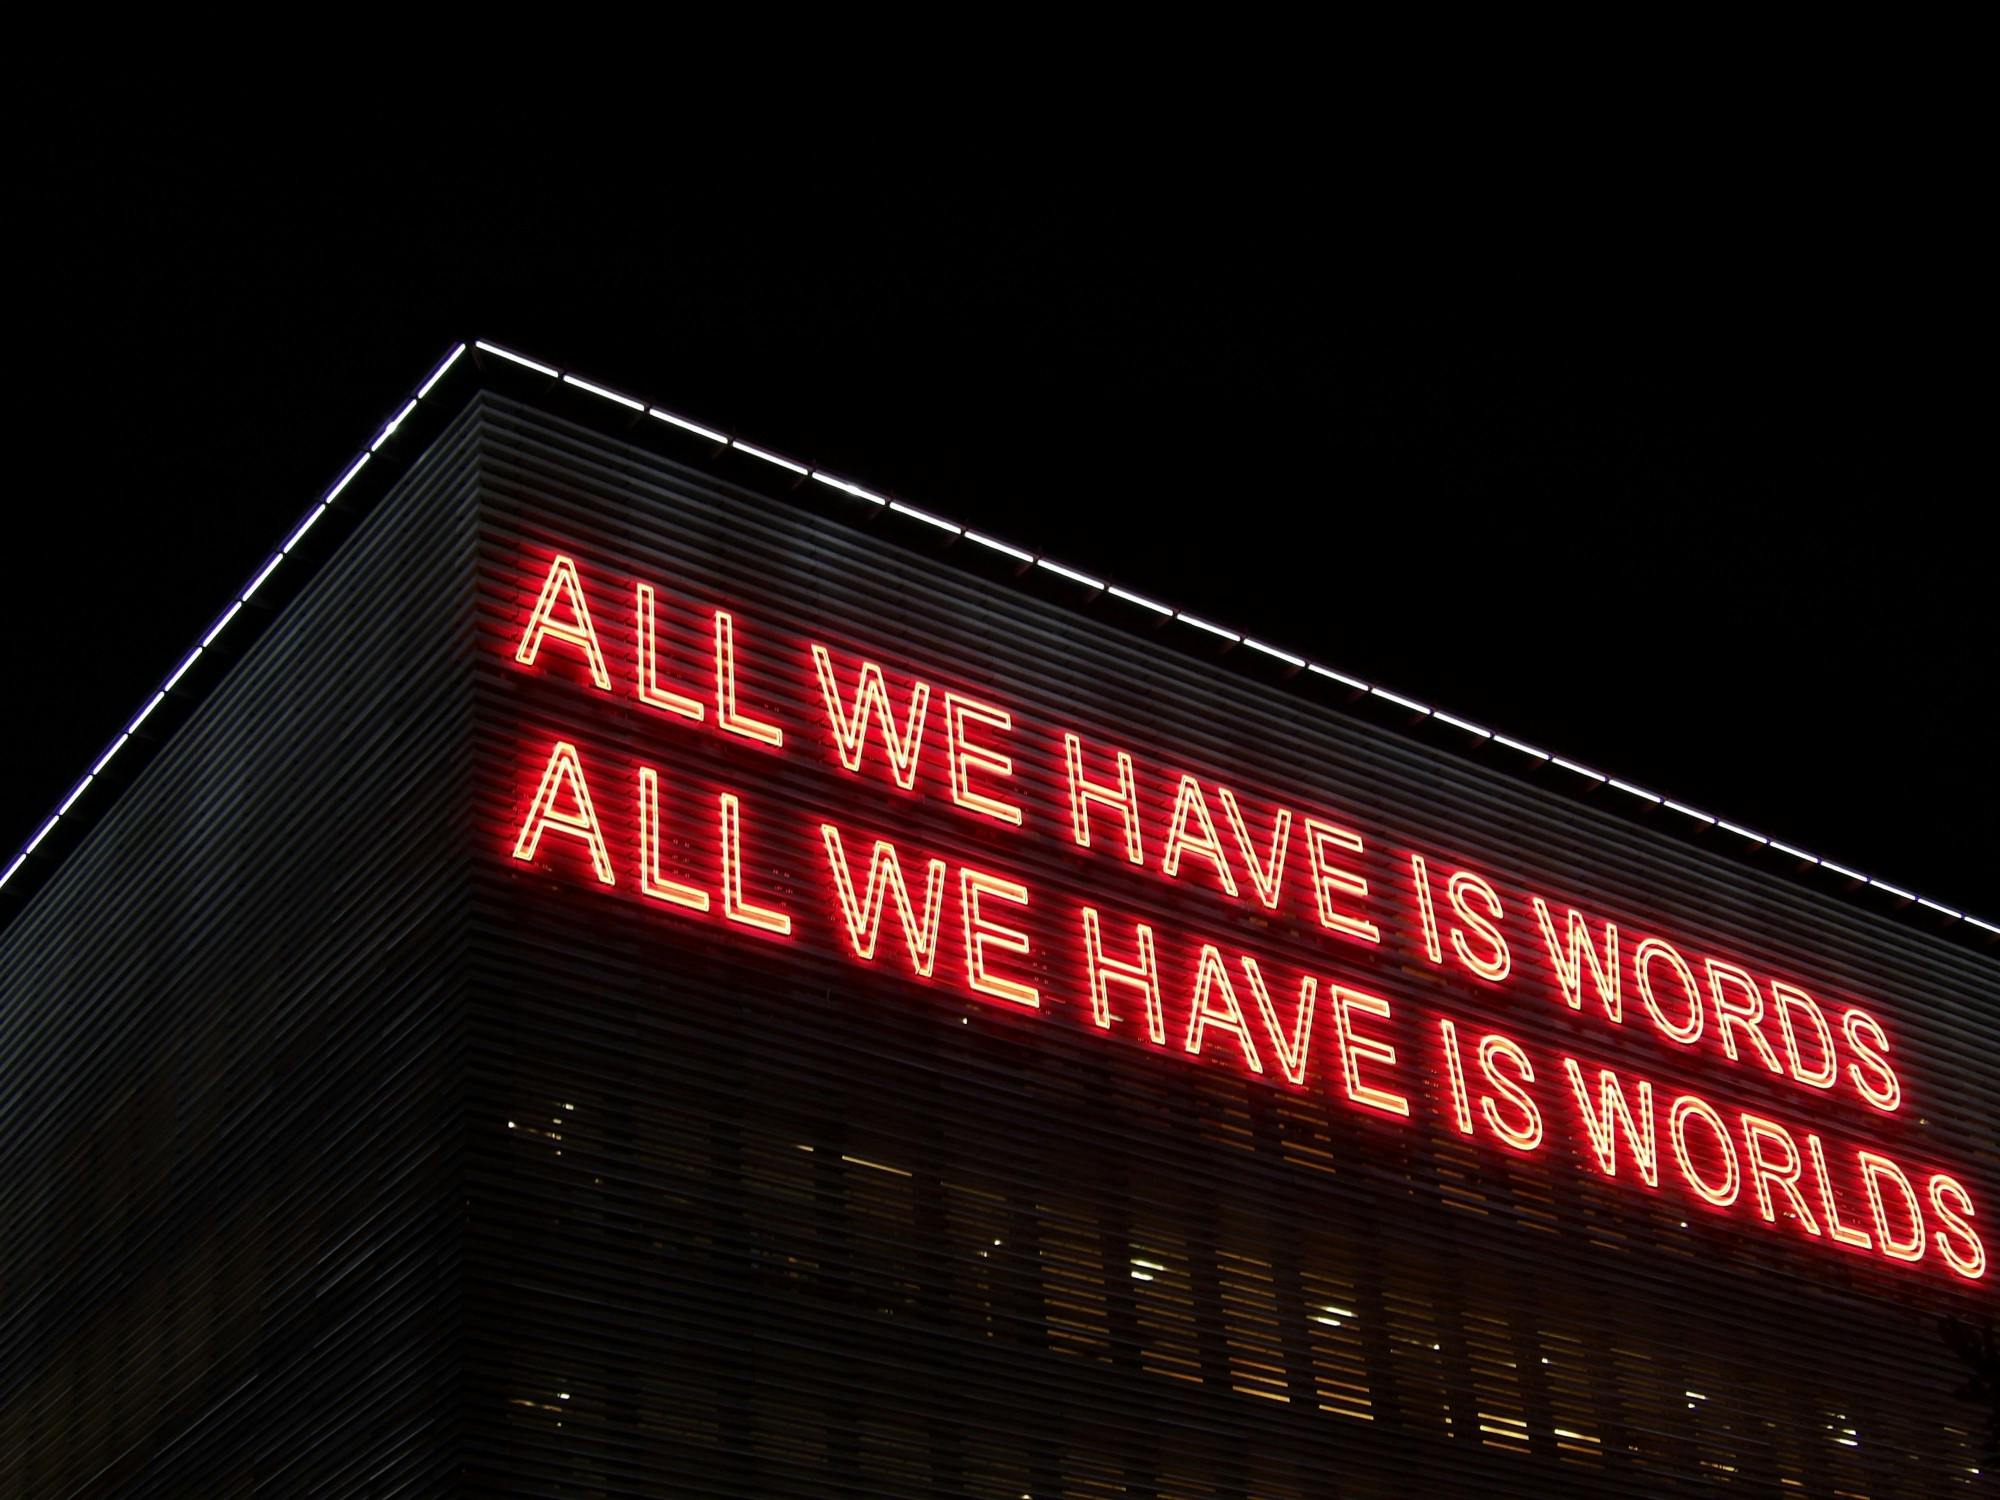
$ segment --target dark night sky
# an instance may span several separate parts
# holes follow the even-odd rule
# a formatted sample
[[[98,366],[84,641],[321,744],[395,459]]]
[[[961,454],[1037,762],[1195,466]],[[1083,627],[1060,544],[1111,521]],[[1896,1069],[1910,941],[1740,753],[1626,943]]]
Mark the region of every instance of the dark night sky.
[[[1946,902],[2000,917],[1992,545],[1988,245],[1947,161],[1876,163],[1841,144],[1731,148],[1726,162],[1662,152],[1417,161],[1369,171],[1344,152],[1162,138],[1048,158],[988,149],[793,139],[783,153],[597,151],[540,130],[399,158],[360,138],[318,145],[98,123],[79,109],[27,155],[13,219],[29,265],[14,303],[18,484],[9,511],[17,607],[5,647],[13,721],[0,833],[3,865],[307,506],[456,338],[483,335],[621,387]]]

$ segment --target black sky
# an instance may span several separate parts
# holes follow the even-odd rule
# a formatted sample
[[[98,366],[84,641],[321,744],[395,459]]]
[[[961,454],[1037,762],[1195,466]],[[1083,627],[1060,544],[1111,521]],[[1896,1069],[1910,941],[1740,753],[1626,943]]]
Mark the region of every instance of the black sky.
[[[454,340],[480,334],[601,379],[1941,900],[2000,916],[1993,606],[1989,243],[1949,161],[1882,162],[1827,142],[1561,156],[1447,153],[1364,167],[1353,145],[1130,138],[1089,151],[789,138],[782,150],[605,151],[540,127],[422,149],[124,125],[76,109],[27,154],[17,191],[16,486],[9,519],[18,607],[5,647],[13,724],[0,832],[3,865],[285,532]]]

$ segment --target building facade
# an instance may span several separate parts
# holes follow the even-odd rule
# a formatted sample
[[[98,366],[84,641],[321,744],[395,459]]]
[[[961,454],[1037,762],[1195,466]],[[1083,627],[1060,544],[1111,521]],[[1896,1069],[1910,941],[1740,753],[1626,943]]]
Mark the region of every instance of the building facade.
[[[1964,1347],[1993,1311],[1987,1252],[2000,1195],[2000,961],[1986,931],[1787,859],[1787,851],[847,483],[490,348],[451,360],[297,537],[6,893],[0,933],[0,1057],[6,1061],[0,1492],[25,1495],[1549,1496],[1720,1491],[1880,1497],[1980,1492],[1994,1420]]]

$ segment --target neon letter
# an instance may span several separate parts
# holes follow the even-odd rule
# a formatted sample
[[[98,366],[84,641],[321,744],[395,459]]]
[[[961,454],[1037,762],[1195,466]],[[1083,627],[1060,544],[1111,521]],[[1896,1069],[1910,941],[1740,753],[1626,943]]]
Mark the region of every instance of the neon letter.
[[[1306,1075],[1317,982],[1313,975],[1302,976],[1292,1032],[1289,1038],[1280,1027],[1276,1012],[1256,959],[1249,955],[1243,955],[1241,961],[1254,998],[1285,1076],[1293,1084],[1304,1085]]]
[[[920,977],[931,978],[936,957],[947,869],[944,860],[933,858],[928,863],[923,917],[918,920],[895,846],[887,840],[877,840],[873,846],[864,899],[857,900],[839,829],[830,823],[820,825],[835,887],[855,956],[865,961],[874,959],[886,899],[893,893],[913,971]]]
[[[1618,960],[1618,935],[1615,923],[1604,923],[1604,958],[1600,966],[1596,946],[1591,940],[1588,921],[1574,908],[1567,909],[1567,956],[1557,935],[1549,906],[1537,895],[1533,901],[1550,959],[1565,1001],[1572,1010],[1582,1009],[1582,970],[1587,964],[1606,1017],[1614,1024],[1622,1024],[1622,1006]]]
[[[1308,816],[1303,820],[1318,917],[1322,926],[1372,944],[1381,942],[1379,928],[1369,919],[1337,911],[1334,902],[1336,891],[1362,903],[1369,892],[1365,878],[1333,863],[1329,856],[1329,846],[1337,846],[1357,855],[1365,852],[1362,837],[1346,829]]]
[[[913,789],[930,692],[927,682],[913,680],[903,732],[897,732],[882,670],[875,662],[863,660],[851,715],[845,707],[829,652],[817,642],[810,645],[830,723],[843,765],[850,772],[860,773],[871,710],[877,717],[895,781],[906,790]]]
[[[1681,1095],[1675,1101],[1670,1112],[1670,1138],[1683,1178],[1700,1198],[1716,1207],[1726,1207],[1736,1200],[1740,1187],[1740,1173],[1733,1139],[1718,1112],[1697,1096]],[[1686,1142],[1686,1122],[1691,1117],[1698,1117],[1709,1127],[1717,1152],[1726,1164],[1727,1172],[1720,1186],[1710,1185],[1698,1172]]]
[[[1184,1050],[1191,1055],[1200,1055],[1206,1028],[1212,1023],[1236,1035],[1248,1065],[1254,1073],[1262,1074],[1263,1066],[1219,949],[1214,944],[1203,944]],[[1218,992],[1227,1003],[1225,1009],[1217,1010],[1211,1004],[1212,997]]]
[[[783,732],[778,726],[739,714],[737,697],[733,618],[725,611],[716,611],[714,618],[714,627],[717,697],[716,725],[723,730],[776,747],[783,745]]]
[[[1029,1007],[1039,1007],[1039,994],[1034,986],[992,973],[986,968],[986,949],[988,945],[1025,956],[1030,953],[1030,942],[1025,932],[994,923],[981,913],[979,902],[983,894],[1023,906],[1029,902],[1029,890],[1022,884],[962,867],[960,871],[962,920],[965,940],[967,982],[970,989]]]
[[[721,860],[724,916],[730,920],[783,935],[791,932],[791,918],[783,912],[746,903],[744,893],[740,799],[733,794],[723,793],[720,797]]]
[[[1799,1082],[1815,1088],[1830,1089],[1837,1083],[1839,1071],[1834,1036],[1822,1010],[1807,993],[1774,979],[1771,989],[1792,1077]],[[1809,1071],[1805,1068],[1791,1018],[1793,1009],[1801,1009],[1810,1021],[1815,1032],[1820,1054],[1819,1064]]]
[[[1422,856],[1413,853],[1410,858],[1418,903],[1421,927],[1428,959],[1434,965],[1442,965],[1442,948],[1429,885],[1427,866]]]
[[[1679,1044],[1691,1046],[1696,1045],[1703,1030],[1704,1012],[1701,993],[1691,970],[1679,953],[1663,940],[1651,937],[1642,940],[1634,954],[1633,962],[1642,1001],[1661,1033]],[[1651,979],[1651,969],[1654,962],[1662,959],[1672,968],[1686,995],[1689,1009],[1688,1020],[1678,1027],[1669,1022],[1656,1000]]]
[[[556,741],[512,852],[515,859],[533,862],[544,828],[582,838],[588,847],[597,879],[608,886],[616,883],[604,836],[595,814],[576,748],[570,741]],[[557,795],[567,788],[571,810],[561,810],[555,805]]]
[[[1820,1236],[1821,1230],[1797,1185],[1804,1166],[1795,1142],[1782,1125],[1744,1111],[1741,1116],[1745,1131],[1748,1176],[1754,1189],[1761,1217],[1768,1222],[1777,1222],[1770,1189],[1775,1185],[1785,1194],[1795,1214],[1809,1234]],[[1775,1163],[1768,1158],[1765,1148],[1769,1143],[1780,1147],[1780,1159]]]
[[[1850,1008],[1843,1017],[1843,1030],[1850,1045],[1858,1055],[1858,1061],[1849,1064],[1850,1075],[1864,1100],[1873,1107],[1883,1112],[1893,1112],[1899,1108],[1901,1100],[1900,1086],[1897,1076],[1886,1060],[1889,1044],[1882,1027],[1870,1014],[1858,1008]],[[1863,1073],[1863,1063],[1879,1077],[1880,1083],[1872,1083]],[[1858,1034],[1864,1031],[1872,1038],[1872,1046]]]
[[[1461,870],[1453,873],[1448,882],[1448,896],[1459,919],[1472,928],[1493,950],[1490,957],[1475,958],[1461,931],[1455,926],[1451,935],[1453,946],[1463,965],[1477,976],[1495,983],[1503,981],[1511,970],[1511,958],[1507,946],[1498,929],[1484,917],[1473,912],[1465,901],[1466,890],[1474,890],[1495,921],[1503,915],[1497,894],[1488,882],[1472,872]]]
[[[1125,984],[1142,992],[1151,1040],[1157,1045],[1165,1045],[1164,1009],[1153,932],[1148,924],[1136,923],[1137,961],[1110,960],[1103,951],[1100,915],[1093,907],[1082,907],[1087,972],[1095,1025],[1108,1030],[1113,1022],[1108,989],[1111,983]]]
[[[1021,807],[973,790],[970,785],[970,770],[976,769],[1003,777],[1013,776],[1012,758],[988,747],[972,744],[965,737],[964,721],[969,718],[1004,732],[1012,731],[1011,713],[947,692],[945,715],[948,765],[952,798],[961,807],[1019,827],[1023,820]]]
[[[644,582],[636,585],[637,659],[636,695],[643,703],[698,721],[704,717],[704,706],[697,700],[674,691],[661,689],[657,680],[656,644],[656,602],[654,589]]]
[[[1740,1029],[1747,1035],[1764,1065],[1772,1072],[1782,1074],[1783,1067],[1761,1030],[1764,1012],[1763,994],[1752,975],[1736,965],[1713,959],[1706,961],[1711,996],[1725,1053],[1733,1061],[1739,1061],[1734,1032]],[[1725,991],[1732,986],[1743,996],[1740,1001],[1732,1002]]]
[[[1951,1269],[1963,1278],[1976,1280],[1983,1276],[1986,1269],[1986,1256],[1981,1239],[1966,1220],[1975,1216],[1970,1197],[1960,1183],[1945,1174],[1936,1174],[1930,1179],[1929,1194],[1933,1206],[1947,1226],[1936,1233],[1937,1248]],[[1951,1243],[1948,1231],[1962,1236],[1968,1248],[1962,1255]],[[1947,1194],[1957,1200],[1956,1211],[1944,1201]]]
[[[1908,1178],[1894,1162],[1885,1156],[1866,1150],[1860,1150],[1858,1158],[1882,1253],[1891,1258],[1913,1263],[1922,1260],[1926,1249],[1926,1232],[1918,1198]],[[1911,1238],[1899,1241],[1893,1236],[1881,1188],[1884,1179],[1893,1182],[1904,1201],[1905,1212],[1910,1222]]]
[[[641,875],[640,888],[643,896],[705,912],[710,908],[710,898],[707,892],[689,884],[663,878],[661,871],[661,821],[658,771],[650,767],[641,767],[639,771],[639,808]]]
[[[609,692],[611,682],[599,641],[592,625],[576,564],[568,555],[559,554],[553,559],[515,655],[518,662],[525,666],[534,666],[543,636],[550,636],[578,647],[584,652],[595,687]],[[566,600],[571,619],[567,625],[555,619],[553,612],[559,597]]]
[[[1455,1025],[1449,1018],[1441,1018],[1439,1024],[1444,1046],[1448,1080],[1451,1092],[1455,1124],[1461,1134],[1474,1135],[1474,1127]]]
[[[1203,855],[1215,868],[1222,886],[1229,896],[1237,897],[1238,890],[1206,803],[1206,798],[1198,780],[1190,775],[1182,774],[1161,867],[1163,876],[1177,877],[1180,858],[1184,851]],[[1197,837],[1189,832],[1190,816],[1198,820],[1201,832]]]
[[[1563,1059],[1596,1160],[1604,1176],[1617,1176],[1617,1131],[1622,1126],[1640,1176],[1648,1186],[1658,1187],[1658,1160],[1652,1084],[1643,1080],[1636,1086],[1639,1109],[1636,1117],[1627,1102],[1618,1076],[1611,1068],[1600,1068],[1598,1083],[1599,1103],[1594,1108],[1582,1070],[1574,1058]]]
[[[1260,864],[1255,855],[1254,846],[1236,796],[1228,787],[1221,787],[1219,793],[1227,818],[1259,899],[1267,908],[1275,910],[1279,903],[1293,815],[1290,808],[1280,806],[1273,820],[1270,852],[1266,863]]]
[[[1125,750],[1116,752],[1118,783],[1116,789],[1088,780],[1083,773],[1081,741],[1074,733],[1065,733],[1064,740],[1073,840],[1081,848],[1090,848],[1089,806],[1093,803],[1116,809],[1123,818],[1127,862],[1137,865],[1144,864],[1142,848],[1135,772],[1132,758]]]
[[[1392,1044],[1355,1033],[1352,1013],[1358,1011],[1382,1020],[1390,1019],[1391,1008],[1387,1000],[1363,992],[1334,987],[1332,993],[1336,1024],[1336,1034],[1342,1056],[1346,1096],[1355,1102],[1371,1108],[1406,1117],[1410,1114],[1407,1098],[1364,1082],[1361,1073],[1361,1060],[1365,1058],[1393,1067],[1396,1062],[1396,1049]]]
[[[1809,1132],[1806,1137],[1809,1158],[1813,1167],[1822,1202],[1825,1209],[1828,1234],[1834,1241],[1865,1250],[1871,1248],[1871,1240],[1865,1231],[1847,1227],[1841,1221],[1822,1142],[1817,1134]],[[1919,1234],[1921,1238],[1921,1220],[1919,1216]]]

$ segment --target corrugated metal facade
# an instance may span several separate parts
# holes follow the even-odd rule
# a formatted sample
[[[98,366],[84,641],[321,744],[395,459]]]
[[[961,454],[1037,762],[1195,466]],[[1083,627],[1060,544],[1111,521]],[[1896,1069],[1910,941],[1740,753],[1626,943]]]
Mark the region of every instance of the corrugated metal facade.
[[[1911,1267],[1696,1200],[1666,1157],[1665,1102],[1684,1091],[1824,1137],[1848,1222],[1868,1222],[1851,1162],[1858,1146],[1964,1182],[1989,1229],[1999,1188],[1993,956],[1380,722],[1309,682],[1171,645],[1123,605],[861,506],[845,513],[773,489],[771,468],[498,369],[1,940],[7,1123],[6,1481],[25,1493],[168,1493],[199,1472],[278,1494],[1234,1496],[1637,1493],[1692,1488],[1876,1496],[1972,1493],[1989,1420],[1938,1321],[1987,1313],[1993,1282],[1952,1276],[1935,1244]],[[1624,1025],[1564,1005],[1525,901],[1528,892],[1879,1017],[1905,1097],[1893,1115],[1658,1035],[1627,991]],[[1532,1061],[1545,1140],[1526,1152],[1456,1128],[1437,1021],[1514,1038]],[[862,890],[875,838],[898,845],[921,929],[928,859],[946,861],[930,976],[914,975],[892,902],[873,960],[854,954],[820,825],[836,824]],[[1410,855],[1484,874],[1500,890],[1514,971],[1496,985],[1425,953]],[[1197,851],[1170,880],[1159,866],[1182,772],[1236,793],[1252,843],[1270,849],[1281,804],[1297,833],[1275,908],[1221,827],[1236,897]],[[1662,1108],[1657,1188],[1598,1170],[1559,1059],[1652,1081]],[[873,659],[900,716],[915,678],[934,692],[908,790],[871,725],[858,772],[842,763],[809,644],[818,642],[848,694]],[[1017,828],[953,803],[943,747],[948,692],[1009,710],[1012,730],[972,729],[1015,761],[976,783],[1024,810]],[[1303,872],[1306,815],[1354,830],[1377,944],[1323,926]],[[1162,1043],[1130,986],[1095,1025],[1078,919],[1089,904],[1121,957],[1141,921],[1157,931]],[[526,860],[515,846],[556,744],[572,744],[605,836],[606,884],[583,837],[554,828]],[[1098,808],[1089,850],[1070,836],[1066,730],[1101,783],[1130,751],[1146,862],[1127,862],[1117,813]],[[962,867],[1023,886],[1026,907],[990,886],[983,914],[1031,935],[1026,955],[992,939],[982,957],[1040,1004],[968,991]],[[558,636],[515,658],[556,556],[573,558],[606,667]],[[1408,1116],[1357,1106],[1342,1071],[1336,986],[1388,1002],[1349,1020],[1398,1054],[1356,1063]],[[1241,955],[1254,954],[1287,1027],[1304,973],[1320,985],[1303,1084],[1255,1010]],[[1185,1047],[1200,944],[1216,944],[1248,1019]],[[731,613],[740,714],[783,731],[781,748],[717,724],[713,614]],[[653,588],[659,688],[702,704],[700,721],[635,696],[639,584]],[[724,793],[740,837],[744,921],[723,909]]]
[[[472,845],[465,835],[478,424],[466,420],[438,441],[328,568],[280,614],[0,937],[0,1490],[17,1497],[439,1493],[454,1476],[461,1341],[465,1032]]]

